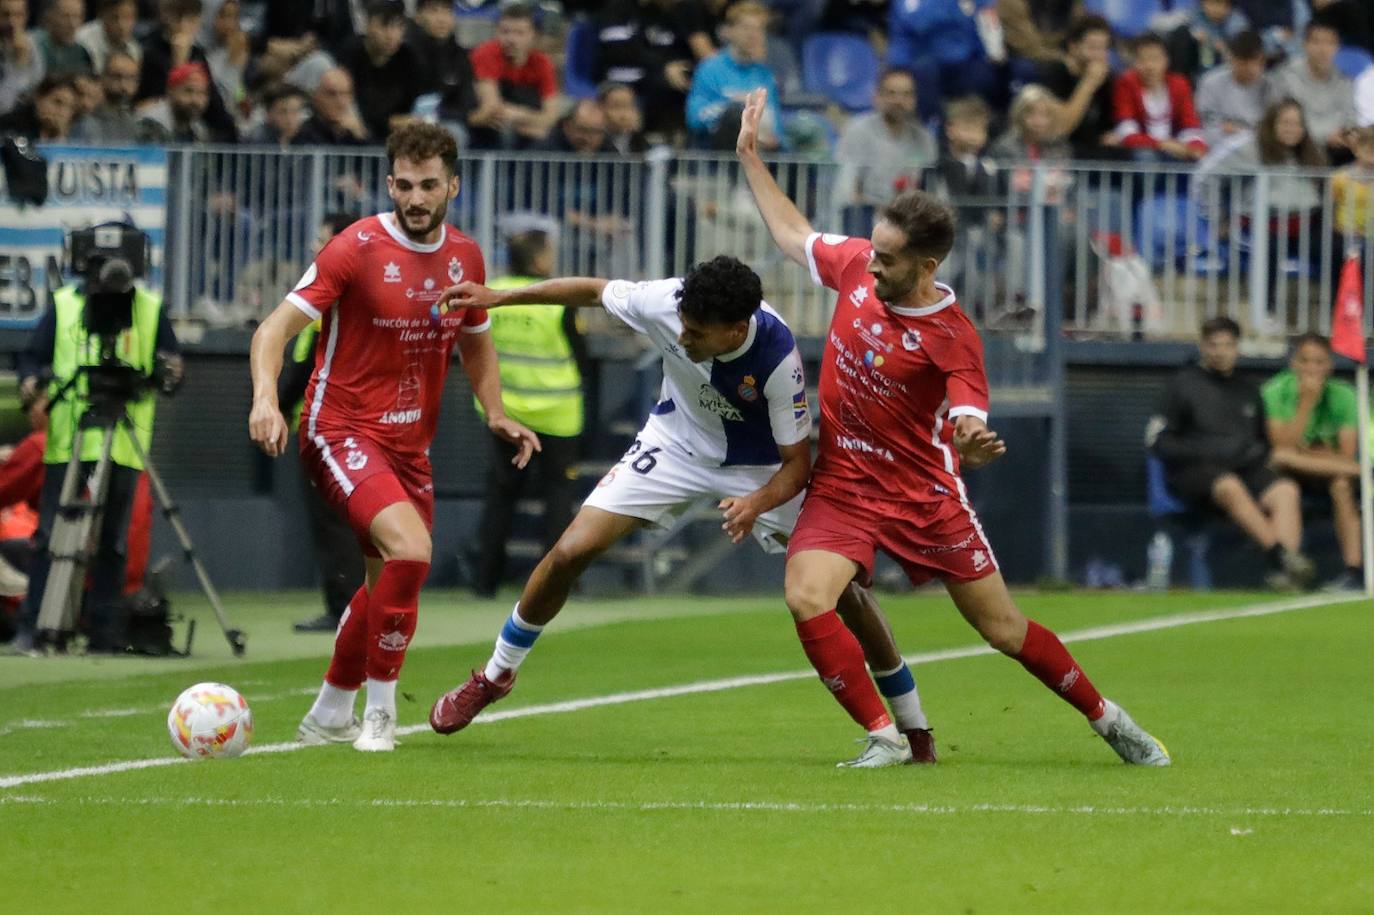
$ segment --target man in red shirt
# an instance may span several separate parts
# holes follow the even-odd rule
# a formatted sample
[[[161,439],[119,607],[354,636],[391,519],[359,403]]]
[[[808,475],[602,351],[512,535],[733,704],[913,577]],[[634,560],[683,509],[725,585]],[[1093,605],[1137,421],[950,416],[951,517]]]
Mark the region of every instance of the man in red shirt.
[[[1186,77],[1168,70],[1169,58],[1164,40],[1152,33],[1146,33],[1133,41],[1133,66],[1118,77],[1113,87],[1113,103],[1117,140],[1139,161],[1196,161],[1206,154],[1208,147],[1203,137],[1202,126],[1195,109],[1192,89]]]
[[[359,751],[388,751],[394,748],[396,679],[415,628],[419,593],[429,569],[434,498],[428,450],[435,431],[443,387],[455,344],[492,431],[518,447],[515,463],[522,467],[539,446],[535,434],[506,417],[502,407],[496,358],[485,310],[452,311],[438,303],[444,287],[464,279],[485,280],[484,261],[476,243],[443,222],[449,205],[458,192],[456,144],[446,130],[417,122],[395,130],[388,140],[388,189],[396,209],[355,223],[326,244],[297,286],[255,332],[251,353],[254,400],[248,424],[253,441],[272,457],[283,452],[289,431],[278,402],[277,385],[285,344],[314,319],[323,319],[314,372],[306,392],[299,447],[305,468],[330,503],[348,519],[366,555],[366,579],[341,620],[330,665],[317,700],[300,725],[298,737],[306,743],[352,742]],[[354,697],[366,680],[366,709],[361,723],[354,714]]]
[[[757,153],[757,128],[767,100],[761,90],[749,95],[736,149],[761,214],[781,252],[809,269],[813,281],[840,293],[824,351],[820,381],[821,422],[818,459],[788,551],[784,593],[809,660],[846,711],[870,734],[857,766],[893,765],[902,755],[899,737],[865,671],[861,646],[834,613],[838,597],[852,579],[869,582],[877,549],[898,561],[914,585],[939,578],[962,614],[993,647],[1010,656],[1085,715],[1123,760],[1134,764],[1169,765],[1168,751],[1115,704],[1102,698],[1054,633],[1022,615],[1011,598],[960,475],[960,464],[976,468],[1005,454],[1005,444],[987,427],[988,393],[981,342],[971,321],[959,309],[952,290],[934,280],[935,270],[952,248],[955,222],[949,206],[922,192],[903,193],[883,208],[870,240],[818,234],[778,186]]]
[[[473,128],[472,145],[481,148],[526,148],[544,143],[559,117],[558,95],[559,89],[555,67],[549,57],[534,47],[537,35],[533,12],[530,7],[518,3],[502,8],[497,25],[496,36],[473,49],[470,55],[479,107],[468,119]]]

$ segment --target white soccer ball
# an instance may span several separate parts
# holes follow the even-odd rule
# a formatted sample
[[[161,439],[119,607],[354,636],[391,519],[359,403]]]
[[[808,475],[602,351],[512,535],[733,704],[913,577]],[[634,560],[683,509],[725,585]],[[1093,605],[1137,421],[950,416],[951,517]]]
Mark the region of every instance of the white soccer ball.
[[[188,758],[233,758],[242,754],[250,742],[252,733],[252,716],[247,701],[234,688],[219,683],[205,682],[189,687],[179,695],[169,711],[167,722],[171,741],[176,750]]]

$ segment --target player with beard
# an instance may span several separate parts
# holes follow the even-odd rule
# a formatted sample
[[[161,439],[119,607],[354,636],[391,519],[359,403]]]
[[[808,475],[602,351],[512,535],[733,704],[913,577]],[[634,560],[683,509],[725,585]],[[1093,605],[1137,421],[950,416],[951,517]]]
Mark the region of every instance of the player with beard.
[[[813,282],[839,292],[822,359],[819,454],[789,548],[785,574],[785,598],[809,658],[823,681],[843,685],[831,692],[856,722],[869,729],[868,753],[884,757],[901,752],[897,730],[868,726],[882,713],[881,699],[863,671],[863,651],[852,633],[835,623],[837,600],[852,580],[869,581],[877,549],[896,559],[914,585],[940,579],[962,615],[993,647],[1011,657],[1077,709],[1125,762],[1158,767],[1171,763],[1167,750],[1112,701],[1104,699],[1054,633],[1023,615],[1012,600],[960,475],[960,468],[981,466],[1005,454],[1005,445],[988,426],[988,389],[981,342],[971,321],[959,310],[953,290],[935,281],[935,272],[954,244],[954,218],[949,206],[922,192],[903,193],[881,209],[870,239],[818,234],[778,186],[757,153],[757,132],[767,99],[761,90],[748,96],[736,150],[760,212],[781,252],[809,269]]]
[[[303,464],[328,501],[348,519],[366,556],[366,582],[352,598],[339,626],[332,659],[316,701],[299,726],[298,738],[308,744],[352,742],[359,751],[390,751],[395,745],[396,681],[416,625],[419,594],[429,569],[434,496],[428,450],[435,432],[443,386],[455,346],[492,431],[519,448],[513,462],[523,467],[540,444],[533,433],[504,415],[498,369],[484,310],[450,310],[438,301],[444,288],[465,278],[485,279],[484,260],[476,243],[444,222],[449,204],[458,193],[457,148],[450,134],[435,125],[409,124],[393,132],[388,141],[388,189],[396,210],[356,222],[325,245],[296,287],[255,332],[250,356],[254,394],[249,423],[250,436],[271,457],[283,453],[289,430],[278,403],[277,386],[285,345],[314,319],[323,319],[315,369],[306,392],[299,439]],[[365,681],[367,689],[363,720],[354,714],[356,694]]]

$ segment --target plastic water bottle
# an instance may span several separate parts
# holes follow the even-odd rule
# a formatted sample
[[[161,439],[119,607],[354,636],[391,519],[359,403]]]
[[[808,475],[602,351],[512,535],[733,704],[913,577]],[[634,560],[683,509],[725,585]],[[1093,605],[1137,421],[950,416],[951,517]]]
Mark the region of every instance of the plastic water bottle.
[[[1163,531],[1159,531],[1152,537],[1147,550],[1148,567],[1146,579],[1146,586],[1150,591],[1166,591],[1170,585],[1173,554],[1173,545],[1171,537]]]

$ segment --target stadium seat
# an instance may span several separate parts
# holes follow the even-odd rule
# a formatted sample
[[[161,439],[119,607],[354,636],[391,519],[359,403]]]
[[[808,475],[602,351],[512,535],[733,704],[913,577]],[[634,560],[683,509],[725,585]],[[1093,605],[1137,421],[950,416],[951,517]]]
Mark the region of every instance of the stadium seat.
[[[1366,49],[1356,46],[1343,46],[1338,50],[1335,60],[1336,68],[1347,77],[1354,79],[1369,66],[1374,63],[1374,56]]]
[[[803,47],[803,84],[806,92],[821,95],[851,111],[861,111],[870,109],[879,70],[879,61],[872,47],[867,40],[854,34],[823,32],[808,37]]]
[[[563,80],[565,93],[574,98],[589,98],[595,96],[597,87],[596,72],[596,27],[590,20],[580,19],[572,23],[567,36]]]
[[[1207,553],[1211,544],[1208,519],[1197,516],[1168,489],[1163,462],[1152,453],[1146,452],[1147,508],[1150,516],[1162,530],[1167,525],[1183,527],[1183,541],[1188,553],[1188,576],[1190,587],[1196,590],[1211,590],[1211,572],[1207,562]]]
[[[1110,21],[1119,34],[1128,38],[1137,36],[1149,30],[1151,19],[1157,15],[1167,11],[1161,0],[1085,0],[1084,5],[1085,10],[1102,16]]]

